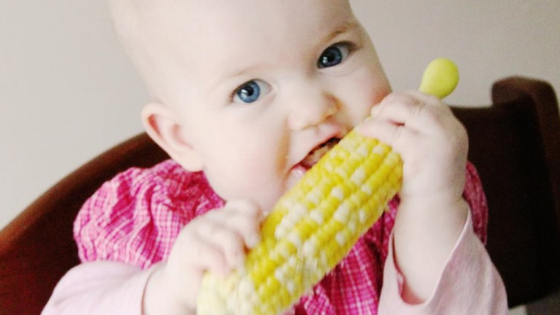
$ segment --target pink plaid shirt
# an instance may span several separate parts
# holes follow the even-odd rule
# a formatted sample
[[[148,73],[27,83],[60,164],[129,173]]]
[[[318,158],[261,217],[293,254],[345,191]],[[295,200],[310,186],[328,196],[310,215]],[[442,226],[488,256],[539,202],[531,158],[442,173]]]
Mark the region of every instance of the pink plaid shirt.
[[[148,169],[133,168],[120,174],[102,186],[84,205],[75,222],[74,231],[81,261],[115,261],[137,266],[145,269],[158,262],[167,258],[179,232],[190,220],[211,210],[222,206],[224,202],[214,193],[202,173],[189,173],[173,161],[168,160]],[[295,305],[291,313],[296,314],[377,314],[383,276],[383,267],[388,254],[388,244],[394,223],[398,200],[394,199],[389,205],[389,210],[380,219],[357,243],[343,261]],[[487,216],[486,200],[475,168],[470,163],[467,167],[467,179],[464,195],[470,206],[474,232],[485,243]]]

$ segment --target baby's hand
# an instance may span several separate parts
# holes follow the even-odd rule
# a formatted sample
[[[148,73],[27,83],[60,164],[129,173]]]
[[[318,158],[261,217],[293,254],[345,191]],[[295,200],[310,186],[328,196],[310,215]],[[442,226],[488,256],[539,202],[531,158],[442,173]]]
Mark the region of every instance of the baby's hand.
[[[389,94],[381,103],[373,107],[371,119],[363,123],[359,129],[364,135],[376,138],[392,146],[394,150],[401,154],[404,163],[403,176],[403,186],[399,194],[401,202],[422,200],[423,202],[432,197],[442,201],[455,201],[462,196],[465,178],[465,173],[468,145],[467,135],[464,127],[453,115],[449,107],[436,98],[416,91]]]
[[[392,146],[395,151],[400,153],[403,161],[403,185],[399,193],[400,203],[393,231],[396,263],[406,280],[403,289],[403,298],[410,303],[420,303],[426,300],[433,291],[443,267],[460,234],[467,216],[468,207],[462,196],[464,190],[468,141],[466,131],[462,125],[453,115],[449,107],[436,98],[414,91],[401,93],[392,93],[372,109],[372,119],[365,122],[359,129],[364,135],[374,137]]]
[[[150,280],[145,295],[145,302],[146,310],[157,310],[159,314],[167,313],[157,308],[155,304],[168,304],[162,308],[172,307],[179,314],[196,313],[196,302],[204,272],[208,270],[225,276],[235,268],[241,267],[244,263],[247,250],[255,246],[260,241],[260,224],[262,213],[256,206],[248,202],[232,201],[226,204],[224,208],[214,210],[194,219],[183,228],[174,244],[167,262],[161,264]],[[153,304],[149,301],[160,301]],[[170,310],[170,315],[176,312]],[[150,296],[153,292],[154,296]]]

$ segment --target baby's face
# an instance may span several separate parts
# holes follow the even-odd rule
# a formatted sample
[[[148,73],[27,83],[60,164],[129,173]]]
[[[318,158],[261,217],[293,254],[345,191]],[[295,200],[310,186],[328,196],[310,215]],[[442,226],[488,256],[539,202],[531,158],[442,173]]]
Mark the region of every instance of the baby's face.
[[[196,153],[202,162],[202,167],[215,191],[225,199],[247,199],[255,202],[267,212],[284,192],[302,177],[305,172],[328,148],[367,116],[372,106],[389,93],[390,88],[369,38],[355,18],[346,0],[206,0],[202,1],[186,1],[185,7],[174,8],[165,23],[170,28],[164,47],[166,62],[171,64],[161,87],[166,105],[176,109],[180,136]]]

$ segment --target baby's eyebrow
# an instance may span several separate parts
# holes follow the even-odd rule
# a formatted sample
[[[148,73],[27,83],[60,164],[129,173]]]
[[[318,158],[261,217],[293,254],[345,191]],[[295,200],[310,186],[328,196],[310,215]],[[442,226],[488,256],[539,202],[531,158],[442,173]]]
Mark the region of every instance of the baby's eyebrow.
[[[338,36],[358,28],[360,27],[360,24],[355,20],[346,20],[337,27],[333,32],[328,35],[325,41],[329,41]]]
[[[324,47],[325,43],[327,43],[331,41],[335,38],[342,34],[348,33],[357,29],[361,27],[360,23],[354,19],[349,19],[344,21],[338,25],[329,33],[324,37],[319,39],[318,41],[314,43],[315,51],[319,47]],[[211,90],[224,83],[223,82],[224,78],[229,78],[236,77],[248,72],[252,71],[252,69],[260,67],[258,65],[254,65],[250,67],[241,67],[233,69],[221,75],[217,78],[214,78],[214,82],[209,85]]]

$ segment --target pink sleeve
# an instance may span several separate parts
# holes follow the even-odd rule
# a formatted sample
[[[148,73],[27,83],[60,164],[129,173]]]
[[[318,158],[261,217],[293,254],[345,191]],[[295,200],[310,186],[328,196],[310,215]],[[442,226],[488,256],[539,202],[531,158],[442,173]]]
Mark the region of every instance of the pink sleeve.
[[[73,315],[77,314],[86,315],[96,315],[100,314],[107,315],[142,315],[142,300],[144,289],[149,277],[154,269],[141,270],[137,267],[115,262],[91,262],[79,265],[70,270],[57,285],[48,303],[43,310],[42,315]]]
[[[493,265],[482,243],[473,231],[470,214],[458,240],[440,276],[435,290],[430,298],[422,304],[411,305],[403,301],[401,293],[404,279],[397,269],[393,256],[393,248],[390,246],[384,272],[384,284],[380,300],[379,309],[379,315],[393,314],[406,315],[430,315],[449,314],[460,315],[464,314],[497,315],[508,315],[507,300],[504,285],[497,271]]]
[[[84,204],[74,223],[74,234],[82,263],[68,272],[58,284],[44,310],[43,315],[105,314],[134,315],[142,315],[142,299],[145,287],[152,270],[151,266],[158,262],[167,258],[177,234],[188,221],[195,217],[222,205],[223,201],[212,191],[203,174],[187,172],[171,159],[148,169],[133,168],[121,173],[106,183]]]
[[[201,172],[189,173],[171,159],[148,169],[132,168],[119,174],[109,181],[103,184],[97,192],[87,200],[78,214],[74,224],[74,237],[78,246],[79,256],[82,262],[95,261],[116,261],[147,269],[152,264],[166,259],[170,252],[177,236],[183,227],[196,216],[221,206],[223,202],[212,190]]]

